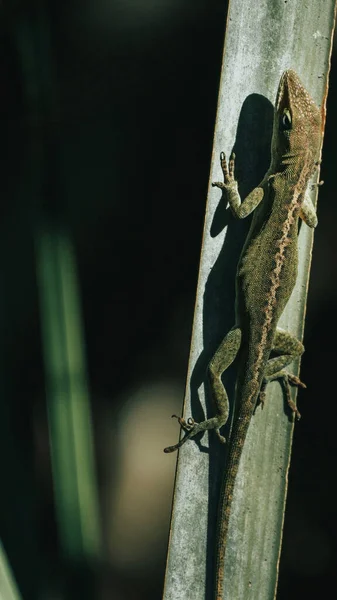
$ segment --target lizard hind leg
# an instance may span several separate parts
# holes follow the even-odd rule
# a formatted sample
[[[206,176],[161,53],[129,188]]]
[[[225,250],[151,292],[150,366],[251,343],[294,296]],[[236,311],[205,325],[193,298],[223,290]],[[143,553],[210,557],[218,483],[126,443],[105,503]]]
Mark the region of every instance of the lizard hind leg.
[[[279,356],[269,359],[264,372],[264,376],[260,392],[260,401],[263,407],[265,400],[265,390],[267,383],[279,379],[284,390],[288,406],[299,420],[300,414],[296,406],[291,397],[290,385],[300,386],[306,388],[305,384],[296,376],[287,372],[284,368],[296,359],[300,357],[304,351],[304,346],[296,337],[289,333],[277,328],[274,339],[273,349]]]
[[[241,345],[242,333],[240,328],[235,326],[227,334],[208,365],[208,374],[212,391],[212,395],[216,406],[216,416],[205,420],[199,423],[195,422],[192,418],[186,420],[173,414],[178,420],[186,434],[176,445],[165,448],[164,452],[169,453],[174,451],[181,447],[186,441],[192,438],[199,433],[207,430],[214,429],[220,441],[225,444],[225,439],[220,433],[220,428],[227,422],[229,413],[229,405],[227,393],[221,379],[222,374],[232,363],[237,355]]]

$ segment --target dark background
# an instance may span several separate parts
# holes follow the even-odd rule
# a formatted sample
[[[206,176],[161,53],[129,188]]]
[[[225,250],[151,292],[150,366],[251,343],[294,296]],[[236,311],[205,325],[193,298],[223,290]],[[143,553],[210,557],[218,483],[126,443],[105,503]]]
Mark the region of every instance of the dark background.
[[[1,176],[1,302],[3,415],[9,415],[2,443],[1,537],[24,599],[63,598],[61,582],[70,576],[60,553],[53,503],[44,392],[44,375],[34,257],[33,236],[36,207],[26,200],[23,183],[32,133],[27,117],[30,111],[18,44],[18,28],[26,24],[33,38],[36,24],[42,14],[47,37],[39,52],[42,67],[48,74],[53,107],[52,132],[46,169],[44,210],[51,222],[67,224],[75,250],[80,278],[105,546],[105,559],[96,572],[96,598],[157,599],[161,597],[175,459],[160,454],[164,446],[174,442],[178,434],[168,415],[180,410],[188,357],[223,44],[226,3],[220,0],[150,3],[70,0],[57,2],[3,2],[1,10],[1,137],[3,149]],[[333,55],[321,178],[325,181],[320,194],[309,294],[301,376],[309,388],[299,398],[303,418],[295,430],[279,584],[278,599],[316,598],[336,586],[336,496],[335,492],[336,414],[334,372],[336,357],[336,200],[335,183],[336,67]],[[120,442],[125,432],[132,452],[132,422],[140,443],[135,452],[143,463],[143,477],[131,477],[140,470]],[[121,476],[121,464],[130,468],[131,484]],[[44,120],[33,129],[47,130],[50,125]],[[121,500],[133,496],[134,506]],[[117,523],[111,517],[112,508],[118,516]]]

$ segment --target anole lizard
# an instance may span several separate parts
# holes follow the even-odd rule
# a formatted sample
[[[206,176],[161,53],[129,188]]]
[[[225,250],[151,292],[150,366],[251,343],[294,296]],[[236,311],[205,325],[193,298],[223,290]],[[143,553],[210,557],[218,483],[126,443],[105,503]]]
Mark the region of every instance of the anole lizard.
[[[298,222],[300,217],[310,228],[317,225],[316,213],[307,190],[309,180],[319,162],[322,130],[322,114],[294,71],[288,70],[283,73],[279,85],[275,105],[270,167],[260,184],[241,202],[234,174],[235,157],[232,152],[228,166],[223,152],[220,157],[224,181],[211,184],[222,190],[236,218],[243,218],[254,211],[251,226],[238,263],[236,279],[236,323],[223,340],[208,366],[208,373],[217,412],[216,416],[199,423],[177,417],[186,434],[178,444],[166,448],[164,452],[172,452],[200,432],[213,428],[222,443],[226,440],[220,433],[220,428],[228,421],[229,409],[228,397],[220,377],[238,355],[239,359],[234,419],[219,506],[217,534],[215,589],[214,600],[224,600],[224,561],[229,520],[235,481],[247,432],[258,400],[264,402],[264,388],[269,381],[279,379],[284,388],[289,406],[299,419],[299,413],[290,396],[290,385],[303,385],[299,378],[286,372],[285,367],[304,352],[303,344],[289,333],[276,327],[296,282],[298,258]],[[272,351],[276,357],[269,358]]]

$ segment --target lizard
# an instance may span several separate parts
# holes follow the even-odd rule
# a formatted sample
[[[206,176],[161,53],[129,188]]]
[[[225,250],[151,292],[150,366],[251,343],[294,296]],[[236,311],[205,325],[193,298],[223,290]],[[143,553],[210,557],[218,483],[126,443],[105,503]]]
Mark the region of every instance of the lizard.
[[[290,385],[306,387],[299,378],[287,372],[285,367],[303,354],[304,346],[295,336],[277,327],[279,319],[287,303],[296,282],[298,263],[298,225],[301,218],[311,229],[317,226],[317,216],[309,194],[309,180],[319,164],[323,123],[323,111],[316,105],[294,70],[289,69],[282,74],[277,91],[274,113],[270,166],[260,184],[241,202],[235,175],[235,156],[232,151],[228,164],[224,153],[219,154],[224,181],[211,183],[213,187],[220,188],[235,217],[243,219],[253,212],[251,225],[238,262],[236,277],[235,324],[225,337],[208,365],[208,376],[216,409],[216,415],[199,423],[190,418],[186,420],[175,415],[186,435],[175,445],[165,448],[164,452],[173,452],[198,433],[214,429],[221,442],[227,442],[219,431],[229,418],[229,401],[221,376],[238,356],[238,362],[233,423],[230,435],[228,454],[219,501],[217,531],[214,600],[224,600],[224,564],[229,521],[235,482],[248,429],[258,401],[265,402],[265,388],[268,382],[279,379],[284,390],[288,404],[294,415],[301,417],[291,397]]]

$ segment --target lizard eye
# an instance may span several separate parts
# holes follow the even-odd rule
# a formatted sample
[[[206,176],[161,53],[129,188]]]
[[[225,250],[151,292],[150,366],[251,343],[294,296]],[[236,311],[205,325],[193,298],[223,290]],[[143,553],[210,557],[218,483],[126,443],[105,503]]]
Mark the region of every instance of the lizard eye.
[[[282,118],[281,121],[281,128],[283,131],[290,130],[292,127],[292,121],[290,112],[286,107],[283,112]]]

